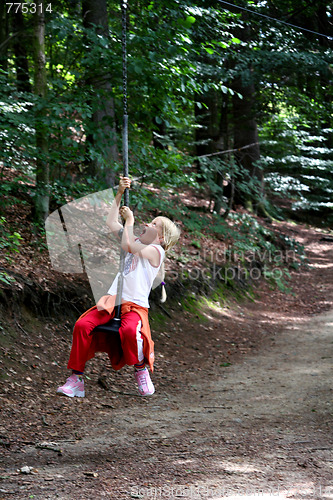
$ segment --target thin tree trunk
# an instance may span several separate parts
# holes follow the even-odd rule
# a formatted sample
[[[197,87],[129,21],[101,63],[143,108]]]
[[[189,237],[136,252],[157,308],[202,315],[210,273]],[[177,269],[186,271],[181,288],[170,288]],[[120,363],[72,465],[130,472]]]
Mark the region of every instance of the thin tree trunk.
[[[329,4],[329,2],[323,2],[318,5],[316,18],[318,23],[318,27],[316,27],[317,30],[330,36],[330,38],[320,37],[320,44],[324,47],[330,49],[332,52],[333,46],[333,25],[331,19],[328,15],[328,11],[327,7]],[[328,75],[321,75],[321,85],[324,90],[324,101],[328,110],[332,109],[332,93],[330,87],[330,80]],[[333,118],[332,113],[327,113],[327,120],[323,127],[330,131],[327,136],[326,147],[332,150],[333,146]]]
[[[15,58],[16,73],[17,85],[17,90],[24,92],[31,92],[31,87],[29,79],[29,69],[26,46],[27,42],[25,35],[24,37],[25,29],[24,18],[21,9],[18,9],[18,12],[12,11],[12,22],[13,32],[19,33],[19,35],[15,37],[13,43]]]
[[[219,97],[217,92],[211,90],[205,94],[198,97],[195,103],[195,118],[197,126],[195,132],[196,154],[198,156],[203,156],[217,152],[216,142],[219,138]],[[198,159],[196,165],[199,175],[199,182],[204,183],[209,180]],[[208,186],[210,206],[214,198]],[[210,179],[213,176],[209,174]]]
[[[111,167],[112,163],[119,161],[119,154],[117,144],[114,101],[112,96],[111,75],[103,73],[103,68],[101,68],[102,73],[100,74],[96,71],[92,74],[87,74],[87,80],[94,91],[94,97],[97,104],[93,113],[92,120],[92,128],[95,132],[87,135],[87,141],[102,154],[104,162],[88,159],[88,173],[92,176],[96,176],[100,178],[105,177],[109,185],[114,185],[115,173]],[[108,18],[106,0],[83,0],[82,5],[82,9],[83,23],[86,28],[94,28],[99,35],[108,38]],[[104,169],[104,163],[107,167],[106,172]]]
[[[228,94],[222,94],[221,116],[220,121],[220,135],[219,140],[217,144],[218,150],[225,151],[229,149],[229,96]],[[215,197],[214,204],[214,210],[218,215],[222,209],[223,203],[223,194],[225,193],[226,181],[224,172],[217,172],[216,179],[216,183],[221,190],[220,194]],[[230,162],[230,154],[223,156],[223,160],[226,162]]]
[[[263,188],[263,171],[255,164],[260,158],[260,152],[258,131],[254,108],[255,102],[255,89],[253,83],[243,85],[241,76],[233,81],[233,88],[236,92],[233,98],[234,128],[234,148],[238,149],[251,144],[254,145],[235,154],[236,160],[240,166],[248,172],[249,178],[259,181],[262,190]],[[235,202],[244,204],[247,208],[251,208],[254,200],[252,194],[242,194],[238,192],[235,196]],[[243,97],[241,100],[236,93],[240,93]]]
[[[200,126],[196,128],[196,134],[195,138],[196,142],[196,155],[201,156],[217,152],[216,146],[216,142],[219,138],[219,98],[217,92],[212,90],[203,96],[200,96],[195,104],[195,113],[196,123]]]
[[[163,144],[163,139],[166,135],[167,133],[167,129],[165,121],[161,121],[160,123],[157,122],[156,117],[157,116],[158,116],[159,111],[157,107],[154,109],[156,115],[153,119],[154,128],[153,135],[153,144],[155,149],[166,150],[169,148],[166,144]]]
[[[234,148],[238,149],[251,144],[251,147],[235,153],[235,159],[241,170],[246,172],[240,172],[244,182],[244,173],[250,182],[252,180],[259,182],[261,192],[260,196],[263,196],[263,172],[256,164],[260,158],[260,151],[255,107],[256,99],[255,85],[252,76],[251,62],[235,77],[232,83],[232,87],[235,92],[233,99],[234,144]],[[253,192],[249,192],[245,193],[238,190],[237,173],[235,171],[235,184],[234,203],[243,205],[252,210],[254,201],[258,202],[258,196]],[[256,35],[249,23],[249,14],[243,11],[241,17],[244,26],[235,30],[235,36],[240,39],[246,42],[250,42]],[[237,67],[237,58],[231,63]],[[241,94],[243,98],[239,98],[237,93]]]
[[[7,72],[8,66],[8,55],[9,33],[8,18],[7,11],[7,7],[4,1],[1,1],[0,4],[0,67],[3,71]]]
[[[36,140],[37,153],[36,168],[36,185],[35,208],[34,218],[40,223],[44,221],[48,215],[49,209],[49,174],[47,130],[45,124],[45,116],[46,112],[45,101],[47,85],[45,58],[45,22],[44,9],[45,5],[44,0],[40,0],[38,4],[35,16],[34,49],[34,63],[35,67],[34,82],[34,92],[39,99],[36,105],[35,114]]]

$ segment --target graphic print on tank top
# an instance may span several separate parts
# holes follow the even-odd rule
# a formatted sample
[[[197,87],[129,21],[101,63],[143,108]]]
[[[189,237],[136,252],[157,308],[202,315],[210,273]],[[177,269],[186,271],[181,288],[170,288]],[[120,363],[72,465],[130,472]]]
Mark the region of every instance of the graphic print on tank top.
[[[126,275],[135,270],[138,264],[139,258],[138,256],[130,253],[126,256],[125,260],[124,273],[124,275]]]

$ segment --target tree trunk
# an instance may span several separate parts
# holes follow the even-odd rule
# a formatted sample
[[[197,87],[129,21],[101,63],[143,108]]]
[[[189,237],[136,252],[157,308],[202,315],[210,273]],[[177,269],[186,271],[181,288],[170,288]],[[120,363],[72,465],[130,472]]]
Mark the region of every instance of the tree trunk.
[[[219,139],[216,145],[220,151],[224,151],[229,149],[229,94],[222,94],[221,116],[220,121],[220,126]],[[218,215],[222,209],[223,203],[223,195],[227,192],[226,188],[227,186],[224,172],[218,171],[216,177],[216,183],[220,190],[220,194],[215,197],[214,204],[214,210]],[[220,157],[225,162],[230,162],[230,154],[226,154]],[[229,200],[231,197],[231,193],[229,188]]]
[[[7,72],[8,66],[8,55],[9,33],[8,18],[7,11],[7,7],[4,1],[1,1],[0,4],[0,67],[3,71]]]
[[[263,186],[263,171],[255,164],[260,158],[260,151],[255,107],[256,101],[256,97],[255,86],[253,78],[253,73],[250,62],[237,68],[237,53],[231,64],[237,71],[231,85],[235,93],[233,97],[233,101],[234,149],[245,148],[235,153],[236,164],[238,164],[239,170],[235,172],[234,201],[235,204],[241,204],[252,211],[254,201],[258,202],[258,193],[249,187],[247,191],[238,189],[239,179],[246,183],[251,183],[252,180],[259,182],[260,196],[262,196]],[[234,30],[234,36],[249,44],[256,36],[256,29],[249,22],[249,13],[243,11],[241,15],[242,26]],[[242,94],[242,100],[238,97],[237,93]]]
[[[110,186],[114,185],[115,172],[109,167],[114,163],[119,161],[119,154],[117,144],[117,139],[115,117],[114,100],[112,96],[111,79],[111,75],[103,72],[103,66],[100,73],[95,69],[91,75],[87,72],[86,77],[87,81],[93,89],[95,106],[92,118],[92,127],[93,133],[87,134],[87,140],[95,150],[95,147],[102,156],[103,160],[91,159],[87,159],[88,167],[88,174],[100,178],[104,177]],[[83,0],[82,5],[82,13],[84,26],[89,29],[95,29],[98,34],[108,39],[108,18],[106,0]]]
[[[153,144],[155,149],[165,150],[169,149],[167,145],[163,143],[163,138],[166,136],[167,132],[166,122],[161,120],[160,123],[156,118],[158,115],[158,109],[155,109],[156,116],[153,119],[154,128],[153,133]]]
[[[249,83],[243,84],[241,76],[233,81],[233,90],[241,94],[243,98],[239,98],[236,93],[233,97],[234,144],[234,148],[241,150],[235,153],[235,157],[237,162],[247,173],[250,179],[258,180],[263,190],[263,171],[255,164],[260,158],[260,152],[258,132],[254,109],[255,101],[255,89],[253,83]],[[244,194],[239,192],[235,192],[235,203],[240,203],[251,209],[254,200],[251,193]],[[246,149],[240,149],[246,146]]]
[[[47,129],[45,125],[45,119],[46,111],[45,100],[47,88],[47,84],[45,58],[45,22],[44,9],[45,5],[44,0],[41,0],[38,4],[35,16],[34,47],[34,64],[35,68],[34,79],[34,92],[38,98],[35,108],[36,148],[37,146],[36,175],[36,190],[34,219],[40,223],[44,222],[49,213],[49,174],[48,151]]]
[[[331,18],[328,17],[328,11],[327,7],[329,4],[329,2],[323,2],[318,5],[317,9],[317,13],[316,17],[318,22],[318,30],[327,35],[331,38],[319,37],[320,44],[326,48],[330,49],[332,52],[333,46],[333,27],[332,23]],[[326,75],[321,75],[321,86],[324,91],[324,101],[328,110],[332,110],[332,94],[330,86],[330,78]],[[326,146],[327,148],[332,149],[333,147],[333,120],[332,113],[327,113],[327,121],[323,124],[323,128],[329,130],[327,137]]]
[[[216,143],[219,137],[219,97],[217,92],[211,90],[204,95],[200,95],[195,103],[195,118],[197,126],[195,134],[196,154],[198,156],[205,156],[217,152]],[[210,183],[215,173],[205,171],[199,160],[196,160],[196,166],[199,174],[198,181],[202,183],[206,182]],[[213,200],[214,196],[211,193],[209,187],[207,188],[210,193],[210,205]]]
[[[216,152],[216,142],[219,138],[219,98],[217,92],[211,90],[211,91],[204,95],[199,97],[195,104],[195,112],[196,124],[200,126],[196,128],[195,142],[196,140],[196,155],[199,156],[210,154]]]
[[[24,18],[21,9],[16,12],[12,9],[12,22],[13,32],[18,34],[14,39],[13,43],[15,58],[16,75],[17,83],[17,90],[24,92],[31,92],[31,87],[29,79],[29,69],[26,46],[27,46],[27,41],[25,35],[24,37],[25,29]]]

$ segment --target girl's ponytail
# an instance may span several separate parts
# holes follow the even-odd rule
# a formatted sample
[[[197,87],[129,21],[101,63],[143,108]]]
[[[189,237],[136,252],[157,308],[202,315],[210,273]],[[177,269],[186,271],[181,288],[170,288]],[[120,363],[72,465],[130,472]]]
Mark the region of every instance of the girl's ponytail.
[[[161,219],[163,228],[163,243],[162,245],[166,253],[178,242],[180,235],[180,229],[171,220],[166,217],[162,216],[158,218]],[[161,277],[161,283],[162,287],[160,303],[164,303],[167,298],[164,279],[165,279],[165,271],[164,262],[163,260],[159,273]]]
[[[162,287],[161,296],[160,302],[163,303],[166,301],[167,297],[165,286],[165,281],[164,283],[165,275],[164,260],[161,266],[161,275],[162,279],[161,284]]]
[[[162,282],[162,290],[160,302],[163,303],[166,301],[167,297],[166,291],[165,288],[165,284],[166,283]]]

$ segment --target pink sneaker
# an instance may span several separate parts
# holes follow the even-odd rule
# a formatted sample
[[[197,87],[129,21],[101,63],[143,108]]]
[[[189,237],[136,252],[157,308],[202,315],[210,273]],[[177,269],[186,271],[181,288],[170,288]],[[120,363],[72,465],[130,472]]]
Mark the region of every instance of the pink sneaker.
[[[142,396],[146,396],[151,395],[155,392],[155,389],[153,384],[150,378],[149,372],[147,368],[146,368],[142,370],[135,371],[135,378],[138,384],[138,388],[139,392]]]
[[[83,378],[80,379],[76,374],[72,374],[67,380],[65,384],[57,389],[57,393],[58,393],[71,397],[84,397],[85,395],[84,386],[84,382]]]

